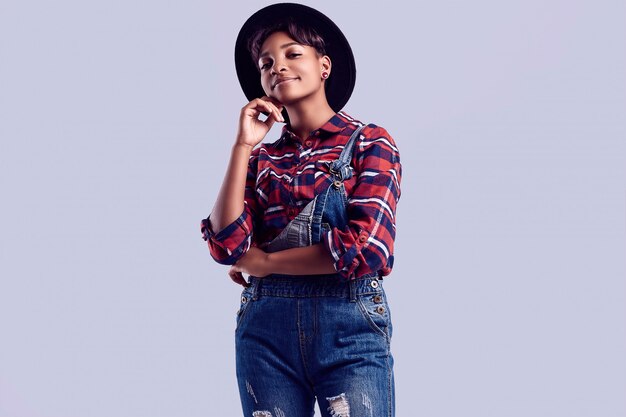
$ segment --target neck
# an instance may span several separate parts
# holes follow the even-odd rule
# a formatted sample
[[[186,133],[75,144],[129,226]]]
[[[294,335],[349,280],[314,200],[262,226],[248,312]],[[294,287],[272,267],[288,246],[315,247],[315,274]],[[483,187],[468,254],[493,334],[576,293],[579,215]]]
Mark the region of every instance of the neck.
[[[336,112],[331,108],[325,100],[321,103],[313,105],[302,100],[295,103],[285,106],[289,115],[290,124],[290,130],[296,134],[301,141],[306,140],[309,136],[311,132],[324,125],[328,120],[334,116]]]

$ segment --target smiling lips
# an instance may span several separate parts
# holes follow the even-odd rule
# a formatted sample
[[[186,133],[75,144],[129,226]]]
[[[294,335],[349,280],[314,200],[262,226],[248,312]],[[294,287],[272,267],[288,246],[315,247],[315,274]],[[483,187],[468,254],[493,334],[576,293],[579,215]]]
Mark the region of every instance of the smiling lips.
[[[284,78],[286,79],[278,80],[275,85],[274,83],[274,88],[275,88],[279,85],[290,81],[298,79],[296,78]]]

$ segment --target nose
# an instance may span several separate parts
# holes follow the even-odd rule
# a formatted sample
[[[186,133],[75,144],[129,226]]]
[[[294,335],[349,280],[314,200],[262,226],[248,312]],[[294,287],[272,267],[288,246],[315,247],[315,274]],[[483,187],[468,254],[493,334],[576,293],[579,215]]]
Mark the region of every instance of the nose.
[[[284,69],[285,69],[285,65],[281,62],[283,61],[276,60],[272,66],[271,69],[271,74],[276,74]]]

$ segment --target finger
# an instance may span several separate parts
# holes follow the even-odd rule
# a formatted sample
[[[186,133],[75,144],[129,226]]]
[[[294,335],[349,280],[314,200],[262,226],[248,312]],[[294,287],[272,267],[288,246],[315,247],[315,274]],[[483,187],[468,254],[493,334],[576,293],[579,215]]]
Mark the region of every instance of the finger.
[[[251,103],[254,109],[262,113],[267,116],[272,113],[273,109],[271,106],[271,103],[265,100],[258,98],[254,100]]]
[[[236,282],[235,276],[235,272],[231,270],[229,270],[228,273],[228,275],[231,279],[232,280]]]
[[[281,103],[275,104],[273,102],[273,104],[275,107],[280,118],[281,119],[279,120],[284,122],[284,118],[282,114],[283,109],[284,107]]]
[[[263,96],[262,100],[265,100],[274,110],[275,115],[276,113],[276,120],[282,121],[284,122],[285,121],[283,115],[282,117],[282,113],[283,105],[279,101],[274,99],[274,98],[266,96]]]
[[[244,276],[240,273],[242,284],[246,288],[251,286],[251,283],[247,281],[246,280]]]
[[[232,271],[229,273],[230,278],[236,283],[241,285],[245,287],[247,284],[247,283],[240,272],[236,272]]]
[[[277,107],[273,103],[267,102],[269,107],[271,111],[269,115],[267,116],[272,118],[276,121],[282,121],[282,119],[283,119],[281,114]]]
[[[231,267],[230,267],[228,272],[229,274],[234,276],[234,274],[238,272],[237,266],[235,265],[231,265]]]
[[[262,96],[261,98],[271,102],[273,104],[280,108],[283,104],[278,100],[274,97],[270,96]]]
[[[282,114],[282,107],[276,107],[276,111],[278,116],[278,120],[281,122],[285,122],[285,119],[283,115]]]
[[[280,116],[277,115],[277,110],[273,109],[272,109],[268,116],[263,122],[267,127],[269,131],[272,127],[276,121],[280,120]]]
[[[272,104],[275,110],[276,117],[275,117],[277,121],[284,122],[285,122],[285,120],[281,112],[282,110],[277,107],[276,105]]]

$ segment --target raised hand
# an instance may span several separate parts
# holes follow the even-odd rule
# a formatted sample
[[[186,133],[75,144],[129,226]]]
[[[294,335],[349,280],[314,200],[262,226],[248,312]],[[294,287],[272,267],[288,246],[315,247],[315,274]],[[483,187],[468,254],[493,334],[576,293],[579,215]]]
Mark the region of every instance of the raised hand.
[[[285,121],[281,113],[283,109],[283,105],[273,97],[264,96],[252,100],[241,109],[239,121],[239,127],[236,139],[238,144],[248,145],[252,148],[262,141],[276,121],[284,122]],[[259,120],[260,113],[269,114],[268,118],[263,121]]]

